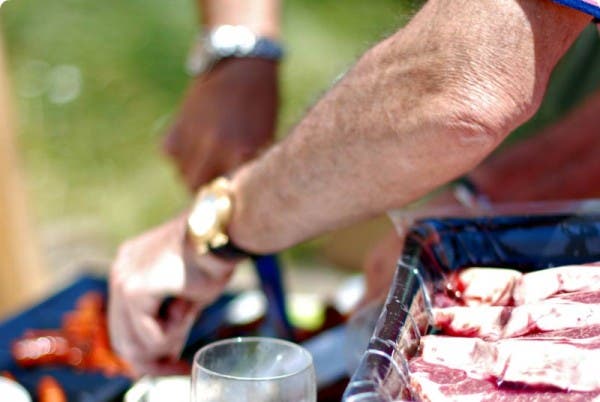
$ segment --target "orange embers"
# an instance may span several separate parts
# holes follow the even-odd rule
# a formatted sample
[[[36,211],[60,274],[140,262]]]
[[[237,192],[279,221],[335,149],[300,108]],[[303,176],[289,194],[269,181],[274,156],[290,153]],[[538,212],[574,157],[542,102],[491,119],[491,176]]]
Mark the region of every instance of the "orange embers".
[[[107,375],[129,375],[130,371],[125,363],[118,358],[111,350],[108,335],[104,301],[102,295],[91,292],[84,295],[77,301],[75,310],[68,312],[64,315],[61,329],[45,330],[31,330],[26,332],[23,337],[14,342],[12,348],[12,354],[18,364],[24,367],[32,367],[51,364],[66,365],[85,370],[100,371]]]
[[[38,383],[37,388],[37,400],[40,402],[67,402],[67,398],[65,393],[63,389],[54,377],[46,375],[42,377]],[[13,374],[8,371],[0,371],[0,376],[16,382],[17,381]]]
[[[67,398],[62,388],[58,382],[54,378],[50,376],[43,376],[38,384],[37,390],[38,398],[39,402],[67,402]]]

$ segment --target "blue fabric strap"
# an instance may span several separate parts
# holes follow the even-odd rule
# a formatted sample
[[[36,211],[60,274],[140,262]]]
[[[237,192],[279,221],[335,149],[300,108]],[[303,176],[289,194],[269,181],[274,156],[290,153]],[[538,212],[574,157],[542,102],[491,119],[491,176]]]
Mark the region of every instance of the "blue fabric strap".
[[[593,4],[592,0],[587,1],[581,0],[553,0],[557,3],[573,8],[591,15],[596,18],[600,18],[600,6]]]

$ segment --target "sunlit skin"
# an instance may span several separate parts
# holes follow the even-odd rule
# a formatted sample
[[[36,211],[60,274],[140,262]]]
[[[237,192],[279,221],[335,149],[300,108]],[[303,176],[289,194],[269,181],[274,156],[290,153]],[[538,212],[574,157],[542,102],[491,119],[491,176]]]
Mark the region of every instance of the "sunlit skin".
[[[526,139],[491,157],[472,171],[468,175],[480,191],[493,203],[596,198],[600,196],[600,159],[597,155],[600,151],[600,138],[597,134],[597,129],[600,125],[600,92],[594,94],[556,123],[545,128],[531,138]],[[395,271],[396,261],[401,252],[404,239],[403,234],[394,230],[387,234],[377,246],[367,254],[364,265],[367,292],[360,306],[365,305],[386,295]],[[450,188],[424,205],[417,213],[443,207],[455,208],[461,206]],[[416,211],[407,212],[408,217]]]
[[[473,168],[494,149],[513,130],[533,115],[540,104],[551,70],[591,18],[583,14],[548,1],[530,0],[484,0],[475,2],[463,0],[430,0],[413,18],[406,27],[369,49],[355,65],[301,120],[286,139],[249,163],[243,165],[232,176],[234,210],[228,233],[237,245],[251,252],[264,253],[278,251],[318,234],[400,207]],[[112,340],[116,348],[139,370],[147,371],[165,356],[177,356],[194,315],[219,293],[233,267],[212,257],[185,258],[185,227],[178,219],[127,243],[118,256],[112,269],[110,319]],[[157,315],[159,302],[167,294],[195,299],[192,307],[164,322]],[[166,278],[172,271],[177,279],[163,285],[158,278],[161,274]],[[192,296],[186,289],[198,289]]]

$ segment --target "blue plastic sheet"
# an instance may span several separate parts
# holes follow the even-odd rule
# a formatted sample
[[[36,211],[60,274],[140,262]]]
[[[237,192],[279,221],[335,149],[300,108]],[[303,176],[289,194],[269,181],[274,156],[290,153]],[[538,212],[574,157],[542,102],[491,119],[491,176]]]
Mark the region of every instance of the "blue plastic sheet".
[[[11,355],[10,348],[13,341],[29,329],[54,329],[60,327],[63,314],[74,309],[78,298],[91,291],[98,292],[106,296],[107,292],[107,284],[104,279],[88,276],[84,276],[77,280],[73,284],[37,305],[7,320],[0,324],[0,370],[6,370],[13,374],[16,378],[30,393],[35,400],[35,390],[40,379],[45,375],[50,375],[56,378],[66,392],[69,402],[103,402],[118,401],[131,384],[130,379],[123,377],[107,377],[99,373],[81,372],[68,367],[53,366],[30,369],[24,369],[17,366]],[[193,344],[212,335],[221,324],[224,315],[223,310],[232,296],[226,294],[205,310],[200,318],[194,326],[189,337],[188,344]]]

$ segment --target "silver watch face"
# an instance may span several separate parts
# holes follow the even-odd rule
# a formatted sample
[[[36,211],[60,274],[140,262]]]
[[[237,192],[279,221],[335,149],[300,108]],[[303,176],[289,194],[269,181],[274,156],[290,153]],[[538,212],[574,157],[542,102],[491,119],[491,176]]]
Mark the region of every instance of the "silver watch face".
[[[222,25],[203,35],[200,35],[188,56],[186,67],[190,75],[198,75],[205,72],[211,68],[215,63],[224,58],[235,57],[256,57],[275,61],[280,60],[283,55],[283,50],[280,44],[275,40],[265,37],[259,37],[246,26],[234,25]]]
[[[208,45],[215,51],[213,52],[221,57],[228,57],[236,55],[243,55],[249,53],[254,49],[257,40],[256,36],[249,28],[242,26],[222,25],[210,33]]]

